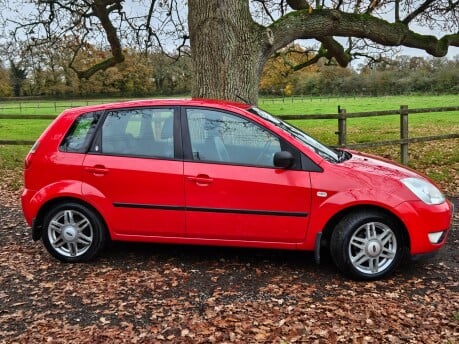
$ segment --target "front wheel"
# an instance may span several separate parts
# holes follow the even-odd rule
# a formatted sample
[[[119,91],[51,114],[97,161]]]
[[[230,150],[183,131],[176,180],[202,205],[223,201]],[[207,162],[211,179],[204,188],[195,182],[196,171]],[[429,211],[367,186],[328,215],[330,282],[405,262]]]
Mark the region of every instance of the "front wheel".
[[[388,276],[393,272],[400,262],[402,258],[404,250],[404,246],[401,229],[393,219],[377,211],[364,211],[356,213],[351,213],[340,221],[333,232],[331,239],[330,248],[331,255],[334,262],[341,271],[357,279],[372,280]]]
[[[103,247],[106,241],[106,234],[105,227],[98,214],[91,209],[78,203],[63,203],[52,208],[45,217],[42,237],[44,245],[51,255],[62,261],[69,262],[77,262],[88,261],[97,255]]]

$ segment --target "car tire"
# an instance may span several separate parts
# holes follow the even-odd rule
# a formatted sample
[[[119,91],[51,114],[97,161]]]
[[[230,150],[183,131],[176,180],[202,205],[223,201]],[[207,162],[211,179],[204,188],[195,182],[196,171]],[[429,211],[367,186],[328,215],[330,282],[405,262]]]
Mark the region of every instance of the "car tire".
[[[404,243],[401,229],[395,220],[380,212],[371,210],[352,213],[344,217],[337,225],[332,233],[330,245],[330,250],[332,258],[337,267],[344,273],[356,279],[363,280],[374,280],[389,276],[396,268],[400,262],[404,254]]]
[[[49,210],[44,219],[42,237],[44,245],[51,255],[60,260],[66,262],[82,262],[91,260],[102,250],[107,240],[107,234],[105,226],[99,215],[95,211],[88,207],[78,203],[68,202],[56,206]]]

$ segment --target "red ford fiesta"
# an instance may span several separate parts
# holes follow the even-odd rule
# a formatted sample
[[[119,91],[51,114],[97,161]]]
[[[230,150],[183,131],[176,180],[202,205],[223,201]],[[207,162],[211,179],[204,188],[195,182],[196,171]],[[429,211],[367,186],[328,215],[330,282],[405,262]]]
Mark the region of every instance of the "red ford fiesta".
[[[294,127],[255,107],[244,104],[207,100],[147,100],[84,107],[64,111],[47,129],[36,142],[25,160],[25,186],[22,196],[23,213],[32,230],[33,240],[42,239],[46,248],[54,257],[67,262],[86,261],[96,256],[108,240],[272,248],[314,251],[319,259],[321,249],[327,248],[339,269],[353,277],[367,280],[380,278],[391,273],[405,254],[414,256],[432,253],[445,243],[452,216],[452,205],[426,177],[387,161],[352,151],[328,148]]]

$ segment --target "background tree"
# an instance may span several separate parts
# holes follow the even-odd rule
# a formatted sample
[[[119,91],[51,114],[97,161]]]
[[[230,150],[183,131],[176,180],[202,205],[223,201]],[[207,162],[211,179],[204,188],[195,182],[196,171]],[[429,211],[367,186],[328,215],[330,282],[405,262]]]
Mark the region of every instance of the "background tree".
[[[322,58],[332,59],[342,66],[347,66],[352,59],[367,52],[368,47],[381,46],[403,46],[421,49],[434,56],[445,56],[450,45],[459,46],[458,0],[317,0],[311,4],[304,0],[157,0],[144,1],[98,0],[86,1],[50,0],[34,2],[34,12],[27,1],[20,10],[28,14],[26,18],[15,20],[17,38],[28,38],[30,44],[55,44],[65,35],[70,35],[80,42],[73,50],[75,58],[81,51],[81,47],[90,41],[103,42],[112,54],[98,59],[89,67],[79,68],[73,63],[69,65],[81,79],[89,78],[97,72],[106,70],[124,61],[123,45],[136,46],[147,49],[168,48],[164,42],[162,34],[171,34],[179,46],[178,54],[182,53],[188,38],[191,50],[193,70],[192,96],[233,99],[241,96],[253,103],[257,102],[259,81],[265,64],[275,52],[298,39],[310,39],[319,43],[316,54],[310,58],[312,64]],[[414,32],[416,24],[433,27],[445,33],[441,38]],[[188,11],[188,23],[184,18],[186,4]],[[23,11],[26,6],[32,11]],[[339,37],[347,38],[343,42]]]
[[[282,49],[281,49],[268,60],[263,69],[258,91],[263,94],[284,95],[289,96],[293,94],[301,93],[300,88],[301,81],[313,72],[317,70],[317,66],[311,66],[310,64],[311,56],[306,49],[297,44],[292,44]],[[303,67],[303,64],[307,64],[309,67]],[[310,54],[313,55],[313,50]]]
[[[14,96],[21,96],[21,92],[22,86],[27,77],[26,69],[21,67],[20,65],[16,63],[12,60],[10,60],[10,80],[12,87]]]
[[[0,61],[0,97],[6,97],[11,96],[12,92],[10,85],[9,74],[9,72]]]

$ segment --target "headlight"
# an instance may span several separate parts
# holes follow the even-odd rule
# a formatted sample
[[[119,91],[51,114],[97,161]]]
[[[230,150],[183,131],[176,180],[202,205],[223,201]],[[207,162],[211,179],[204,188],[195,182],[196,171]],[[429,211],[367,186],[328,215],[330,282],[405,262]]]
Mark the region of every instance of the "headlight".
[[[445,198],[441,191],[433,185],[427,181],[419,178],[406,178],[401,180],[404,185],[409,189],[420,199],[427,204],[433,205],[434,204],[440,204],[444,202]]]

